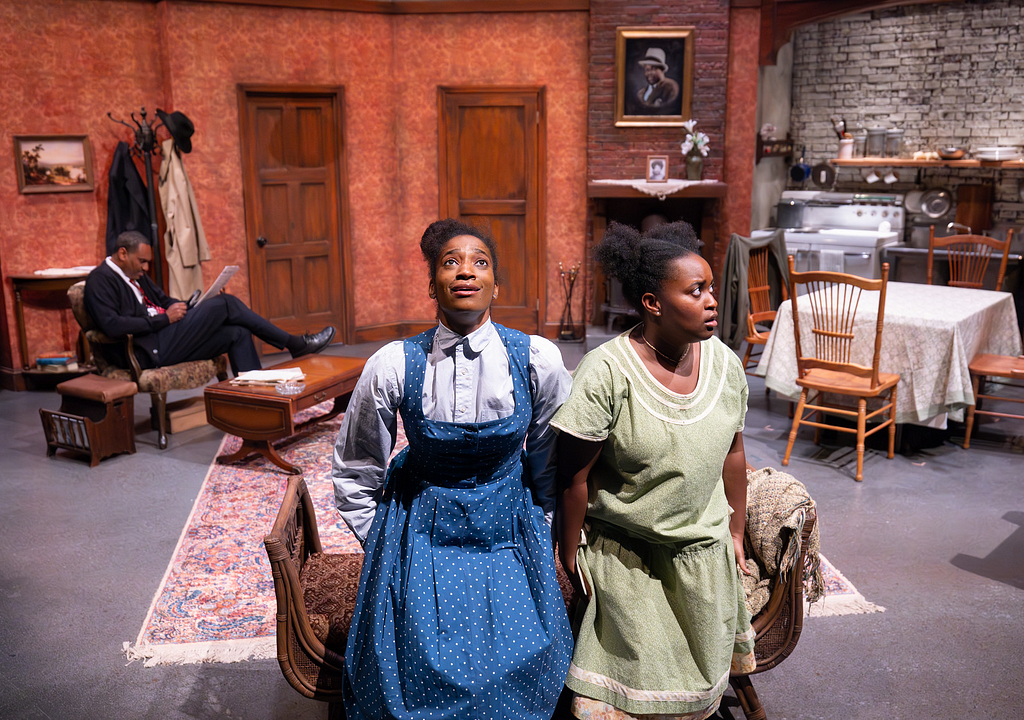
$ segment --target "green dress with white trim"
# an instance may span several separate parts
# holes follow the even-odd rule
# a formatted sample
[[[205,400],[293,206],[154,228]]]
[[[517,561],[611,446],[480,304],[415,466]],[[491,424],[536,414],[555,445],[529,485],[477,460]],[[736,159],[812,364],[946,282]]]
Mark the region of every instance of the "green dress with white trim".
[[[734,653],[749,662],[754,640],[729,530],[729,510],[721,471],[736,432],[743,430],[748,389],[740,361],[716,336],[701,342],[697,385],[691,394],[669,392],[651,375],[628,340],[628,331],[587,354],[574,373],[571,395],[551,421],[553,427],[583,439],[605,442],[590,476],[586,540],[577,555],[578,564],[594,591],[583,612],[566,686],[579,694],[606,702],[630,714],[687,714],[716,705],[727,686]]]

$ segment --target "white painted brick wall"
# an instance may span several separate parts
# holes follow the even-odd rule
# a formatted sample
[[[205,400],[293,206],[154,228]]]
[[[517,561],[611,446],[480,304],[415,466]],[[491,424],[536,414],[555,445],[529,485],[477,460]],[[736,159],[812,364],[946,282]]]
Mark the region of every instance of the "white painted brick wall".
[[[805,159],[811,164],[837,156],[838,144],[829,117],[836,113],[845,119],[848,127],[882,125],[903,127],[908,150],[931,150],[948,143],[975,148],[992,145],[1024,145],[1024,0],[967,0],[896,8],[851,16],[799,29],[794,36],[791,132],[806,148]],[[994,219],[997,226],[1024,227],[1024,200],[1021,196],[1024,171],[944,169],[926,171],[922,179],[927,186],[942,185],[953,188],[962,183],[991,182],[995,187]],[[840,190],[871,188],[860,180],[859,172],[844,169],[839,172]],[[900,183],[885,189],[906,191],[915,187],[916,173],[903,170]]]

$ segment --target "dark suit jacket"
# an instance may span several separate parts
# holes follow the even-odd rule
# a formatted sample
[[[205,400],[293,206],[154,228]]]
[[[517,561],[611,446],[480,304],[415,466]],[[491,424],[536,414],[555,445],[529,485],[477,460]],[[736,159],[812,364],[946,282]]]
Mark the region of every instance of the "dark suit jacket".
[[[133,335],[136,356],[142,368],[157,367],[158,332],[170,325],[166,313],[150,317],[145,306],[139,302],[133,291],[115,271],[102,261],[87,277],[84,296],[86,310],[100,331],[114,339],[122,339],[129,334]],[[166,295],[147,275],[143,274],[139,282],[147,297],[153,302],[165,308],[179,301]],[[119,347],[109,360],[122,367],[128,367],[127,359]]]
[[[673,80],[666,77],[661,80],[657,85],[655,85],[649,98],[644,101],[644,95],[647,89],[646,84],[638,91],[637,98],[641,105],[648,107],[655,107],[668,109],[667,106],[678,98],[680,91],[679,85]],[[659,105],[655,102],[659,100],[663,101]]]
[[[147,188],[132,159],[129,145],[122,141],[116,147],[109,173],[108,212],[106,234],[106,250],[108,255],[113,253],[113,247],[118,235],[124,231],[133,230],[139,231],[149,239],[151,235],[151,218],[149,217]]]

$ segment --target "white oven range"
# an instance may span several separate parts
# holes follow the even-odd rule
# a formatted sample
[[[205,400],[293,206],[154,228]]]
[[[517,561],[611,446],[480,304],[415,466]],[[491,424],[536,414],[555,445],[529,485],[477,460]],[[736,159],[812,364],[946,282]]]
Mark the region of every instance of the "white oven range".
[[[785,228],[785,240],[788,253],[793,255],[797,271],[820,270],[840,271],[868,278],[881,278],[880,249],[902,243],[904,224],[903,196],[898,194],[835,193],[811,191],[785,191],[782,195],[783,201],[802,202],[802,227]],[[774,232],[775,228],[753,231],[752,237],[763,237]]]

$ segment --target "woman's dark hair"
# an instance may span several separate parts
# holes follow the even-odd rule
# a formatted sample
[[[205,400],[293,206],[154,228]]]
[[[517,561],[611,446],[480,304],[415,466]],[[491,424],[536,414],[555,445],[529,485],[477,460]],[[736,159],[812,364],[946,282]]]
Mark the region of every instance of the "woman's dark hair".
[[[595,258],[601,265],[606,275],[619,280],[622,284],[624,297],[640,314],[644,313],[641,299],[645,293],[657,293],[668,275],[668,265],[677,258],[699,253],[699,242],[690,223],[680,221],[653,227],[642,234],[630,226],[612,222],[594,252]]]
[[[481,240],[490,251],[492,270],[496,279],[498,271],[498,260],[497,247],[495,242],[486,231],[459,221],[450,218],[433,222],[425,231],[420,242],[420,248],[424,258],[430,267],[431,277],[434,277],[442,250],[445,244],[452,239],[464,235],[472,236]]]

